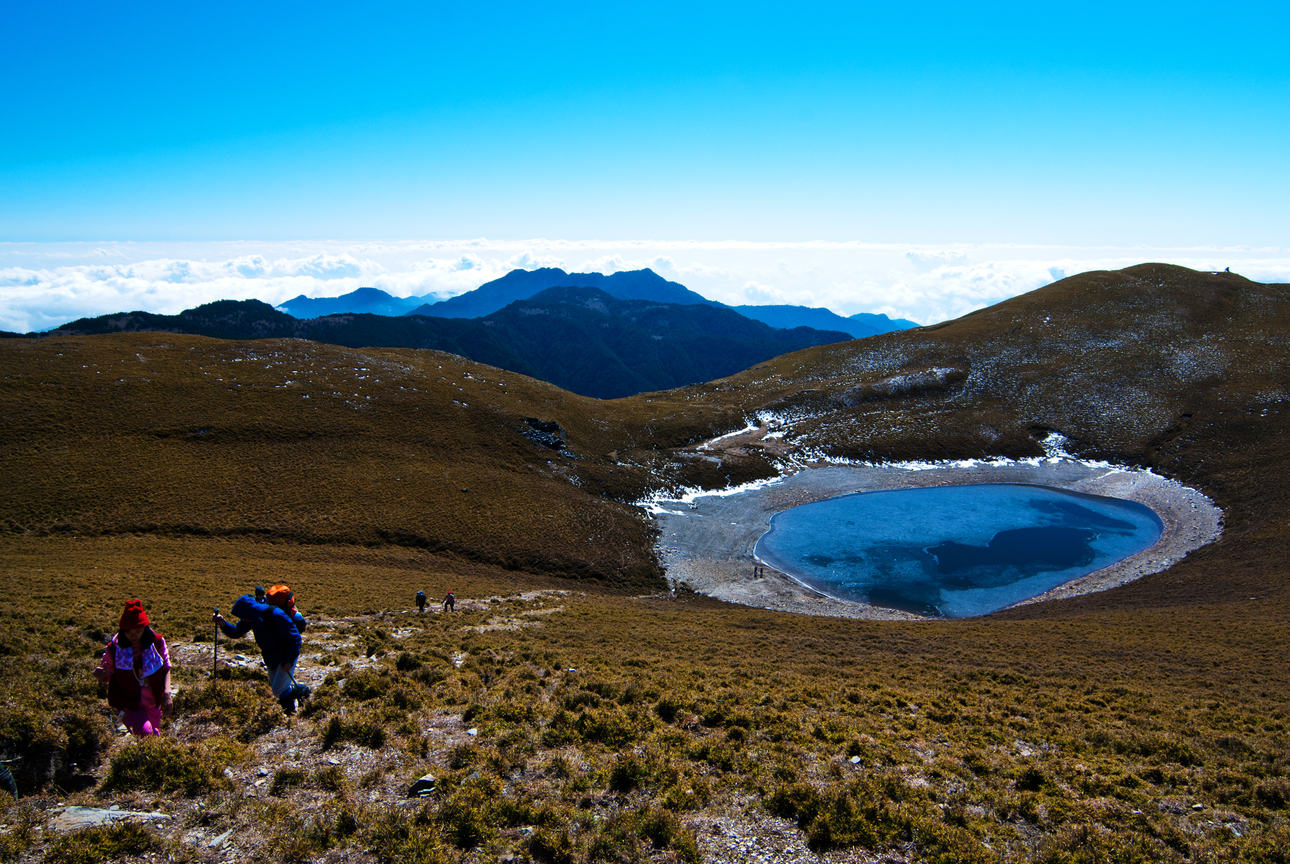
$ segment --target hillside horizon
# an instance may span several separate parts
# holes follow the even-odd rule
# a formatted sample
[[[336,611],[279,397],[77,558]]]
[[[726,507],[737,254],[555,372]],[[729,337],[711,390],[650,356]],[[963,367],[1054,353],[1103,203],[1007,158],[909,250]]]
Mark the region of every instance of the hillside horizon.
[[[850,339],[849,333],[798,327],[790,330],[776,329],[717,304],[679,304],[641,300],[619,300],[595,288],[549,288],[478,319],[342,314],[300,321],[257,301],[218,301],[170,317],[138,312],[102,316],[71,322],[51,332],[74,335],[153,331],[203,335],[226,339],[303,338],[355,348],[369,346],[444,350],[510,371],[529,375],[595,398],[617,398],[726,376],[777,355],[804,347]]]

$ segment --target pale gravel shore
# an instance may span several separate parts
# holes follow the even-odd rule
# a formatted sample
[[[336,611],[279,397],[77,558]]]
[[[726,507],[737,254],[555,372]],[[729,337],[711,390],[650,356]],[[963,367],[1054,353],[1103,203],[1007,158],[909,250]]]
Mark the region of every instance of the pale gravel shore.
[[[1151,473],[1082,462],[1066,457],[1038,461],[935,465],[834,465],[806,468],[771,483],[739,491],[703,495],[688,501],[662,501],[652,508],[661,534],[656,550],[672,584],[684,583],[700,594],[743,605],[815,615],[878,620],[937,620],[904,612],[833,598],[800,584],[789,575],[766,566],[766,577],[753,578],[754,548],[775,513],[799,505],[853,493],[932,486],[995,483],[1034,484],[1135,501],[1152,509],[1164,523],[1161,539],[1148,550],[1046,592],[1019,605],[1075,596],[1113,588],[1168,568],[1191,552],[1220,538],[1223,526],[1223,511],[1199,491]]]

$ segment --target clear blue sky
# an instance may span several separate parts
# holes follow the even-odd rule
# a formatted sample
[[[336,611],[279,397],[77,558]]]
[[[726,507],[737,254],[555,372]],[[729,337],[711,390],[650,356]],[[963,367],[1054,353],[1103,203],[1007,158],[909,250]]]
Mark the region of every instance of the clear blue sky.
[[[1290,78],[1290,3],[1010,4],[655,4],[11,3],[2,15],[6,52],[0,103],[0,241],[533,237],[646,239],[849,240],[919,243],[997,243],[1290,246]]]

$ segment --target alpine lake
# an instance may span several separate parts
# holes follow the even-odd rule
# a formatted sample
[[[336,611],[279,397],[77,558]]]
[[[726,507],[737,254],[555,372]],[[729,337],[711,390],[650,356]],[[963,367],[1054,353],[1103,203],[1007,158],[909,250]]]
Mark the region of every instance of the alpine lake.
[[[984,615],[1035,597],[1067,582],[1106,567],[1152,547],[1160,539],[1164,524],[1150,508],[1136,502],[1036,485],[993,483],[940,486],[858,493],[805,504],[775,514],[755,550],[760,559],[825,595],[934,617],[957,618]]]

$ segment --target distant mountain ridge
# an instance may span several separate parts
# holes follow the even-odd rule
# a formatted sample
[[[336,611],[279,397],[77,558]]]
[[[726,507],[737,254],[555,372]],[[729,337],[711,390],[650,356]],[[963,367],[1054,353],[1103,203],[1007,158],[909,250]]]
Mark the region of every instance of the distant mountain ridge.
[[[708,304],[677,304],[638,300],[620,300],[596,288],[551,288],[478,319],[442,318],[419,315],[388,317],[360,312],[300,320],[259,301],[218,301],[171,316],[140,312],[123,313],[73,321],[49,333],[71,335],[148,331],[173,332],[227,339],[299,338],[349,347],[438,349],[549,382],[576,393],[597,398],[613,398],[721,378],[784,353],[851,339],[848,333],[800,328],[784,331],[747,318],[730,309]]]
[[[308,319],[337,314],[354,313],[364,313],[388,316],[397,316],[405,314],[427,302],[429,296],[396,297],[374,287],[360,287],[354,291],[336,297],[322,298],[308,298],[302,294],[275,307],[279,311],[300,319]]]
[[[428,297],[398,298],[376,288],[363,288],[334,298],[307,298],[302,295],[279,305],[278,310],[302,319],[349,313],[367,313],[381,315],[424,315],[443,318],[479,318],[552,287],[595,287],[617,299],[635,299],[684,305],[706,305],[732,309],[742,315],[780,329],[803,327],[844,332],[856,339],[919,326],[916,322],[875,313],[860,313],[846,318],[827,309],[792,305],[753,305],[729,306],[710,300],[678,283],[667,280],[648,269],[610,273],[569,273],[559,268],[542,268],[531,271],[517,269],[474,290],[443,301],[430,301]]]
[[[515,301],[527,299],[551,287],[582,287],[597,288],[614,298],[622,300],[642,300],[683,305],[719,305],[675,282],[668,281],[648,268],[634,271],[622,271],[609,274],[591,273],[569,273],[559,268],[541,268],[531,271],[517,269],[474,290],[443,301],[414,308],[408,314],[455,318],[478,318],[499,310]]]
[[[807,328],[776,329],[717,305],[661,303],[647,300],[620,300],[597,288],[558,288],[551,288],[480,319],[480,323],[504,335],[505,343],[543,369],[542,379],[582,395],[611,398],[723,378],[768,359],[807,347],[851,340],[848,333]]]
[[[898,330],[914,328],[920,326],[915,322],[904,319],[891,319],[887,315],[878,313],[858,313],[847,318],[824,308],[789,305],[742,305],[730,307],[746,317],[761,321],[773,327],[787,329],[804,326],[816,329],[836,330],[846,332],[855,338],[864,338]]]

